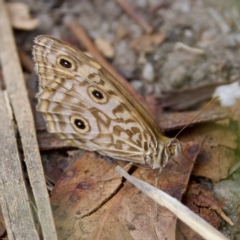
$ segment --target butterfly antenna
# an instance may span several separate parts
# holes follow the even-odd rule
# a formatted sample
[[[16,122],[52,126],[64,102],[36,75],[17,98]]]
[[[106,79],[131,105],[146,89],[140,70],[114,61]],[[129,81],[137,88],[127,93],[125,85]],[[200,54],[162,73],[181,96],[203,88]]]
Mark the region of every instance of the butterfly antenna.
[[[211,103],[219,98],[219,96],[215,96],[217,97],[212,98],[204,107],[193,119],[178,132],[174,138],[177,138],[181,132],[187,128],[190,124],[192,124],[193,121],[199,117],[202,113],[202,112],[206,110],[206,108],[208,108]]]

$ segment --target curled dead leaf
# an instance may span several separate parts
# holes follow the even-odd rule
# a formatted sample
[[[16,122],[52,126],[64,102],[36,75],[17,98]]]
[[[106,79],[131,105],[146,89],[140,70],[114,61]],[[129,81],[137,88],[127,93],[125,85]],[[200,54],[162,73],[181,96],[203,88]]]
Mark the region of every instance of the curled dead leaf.
[[[153,50],[154,46],[158,46],[162,44],[165,40],[167,38],[167,34],[163,33],[155,33],[157,34],[153,34],[149,35],[149,34],[141,36],[140,38],[132,40],[132,41],[130,44],[130,45],[135,51],[144,52],[148,52]]]
[[[106,40],[102,38],[96,38],[95,40],[95,44],[98,49],[105,57],[109,58],[113,58],[114,54],[114,50],[110,43]]]
[[[10,17],[12,25],[14,28],[24,30],[32,30],[36,28],[39,24],[39,20],[35,18],[36,19],[31,18],[29,11],[30,11],[28,5],[23,3],[17,2],[9,2],[11,3],[6,3]]]

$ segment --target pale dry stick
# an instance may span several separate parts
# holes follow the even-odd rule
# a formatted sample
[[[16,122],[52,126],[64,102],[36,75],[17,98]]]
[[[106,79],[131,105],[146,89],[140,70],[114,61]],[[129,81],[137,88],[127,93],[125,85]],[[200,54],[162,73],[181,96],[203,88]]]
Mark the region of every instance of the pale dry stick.
[[[214,9],[210,7],[209,6],[208,11],[212,17],[219,26],[223,33],[228,33],[232,30],[231,29],[227,23],[218,12]]]
[[[7,236],[9,240],[18,239],[28,239],[39,240],[37,232],[35,228],[34,222],[31,210],[29,203],[28,195],[24,180],[24,176],[21,167],[21,162],[18,151],[17,142],[15,135],[12,112],[11,111],[11,107],[9,104],[8,96],[0,89],[0,134],[1,132],[0,141],[0,204],[7,232]],[[5,66],[3,63],[3,69]]]
[[[121,76],[112,66],[110,63],[105,60],[105,59],[96,48],[93,43],[79,23],[78,23],[74,20],[70,19],[66,19],[66,23],[68,27],[70,30],[79,41],[84,44],[84,45],[98,63],[109,71],[113,76],[119,80],[121,84],[125,87],[132,96],[136,99],[153,115],[146,102],[144,98],[145,97],[140,96],[126,80],[126,79]]]
[[[156,188],[143,181],[131,176],[120,167],[118,165],[115,170],[135,186],[161,206],[165,207],[175,214],[177,217],[191,228],[205,239],[208,240],[227,240],[227,238],[221,233],[202,218],[193,212],[188,208],[176,199],[167,194],[159,189]]]
[[[115,173],[113,176],[105,179],[100,180],[97,182],[104,182],[102,181],[106,182],[105,181],[113,180],[119,178],[121,178],[118,173]],[[130,167],[133,166],[133,163],[131,162],[128,163],[122,168],[127,171],[132,168]]]
[[[134,8],[134,7],[124,0],[116,0],[118,3],[128,14],[130,16],[140,25],[147,34],[150,34],[153,30],[153,29],[147,22]]]
[[[180,42],[177,42],[174,47],[175,50],[183,50],[189,53],[197,55],[204,55],[205,53],[205,51],[201,49],[197,48],[190,47]]]
[[[58,238],[57,237],[48,194],[46,187],[44,174],[36,136],[35,128],[31,109],[25,85],[24,77],[21,69],[12,31],[7,11],[4,4],[3,0],[0,0],[0,56],[7,93],[10,101],[17,124],[21,139],[24,154],[24,158],[27,168],[30,181],[38,211],[38,215],[44,239],[49,239],[53,240]],[[27,223],[24,221],[24,213],[21,218],[18,219],[22,226]],[[16,184],[19,184],[20,179],[16,177]],[[15,235],[14,239],[23,239]],[[28,227],[28,232],[33,230]],[[25,200],[28,204],[28,200],[26,197]],[[18,196],[13,193],[13,197]],[[26,238],[30,240],[34,238]]]
[[[234,226],[234,224],[232,220],[228,217],[227,217],[223,211],[218,209],[213,209],[229,224],[229,225]]]
[[[8,114],[12,122],[14,119],[12,110],[9,100],[8,95],[6,90],[3,91],[3,96],[5,101],[6,109],[7,107]]]

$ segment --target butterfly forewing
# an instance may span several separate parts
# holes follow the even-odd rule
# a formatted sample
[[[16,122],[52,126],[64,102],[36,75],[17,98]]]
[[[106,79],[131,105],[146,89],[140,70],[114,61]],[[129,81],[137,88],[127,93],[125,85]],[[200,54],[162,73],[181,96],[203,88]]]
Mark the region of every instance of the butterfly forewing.
[[[35,39],[35,45],[33,51],[34,59],[36,63],[36,70],[39,76],[40,93],[36,96],[40,99],[37,109],[44,114],[49,132],[54,132],[74,145],[84,149],[96,151],[102,154],[116,158],[137,163],[145,164],[147,159],[152,159],[147,162],[155,161],[161,157],[163,149],[169,141],[163,134],[160,128],[145,109],[140,105],[108,71],[102,67],[91,58],[87,56],[77,49],[59,40],[46,36],[40,36]]]

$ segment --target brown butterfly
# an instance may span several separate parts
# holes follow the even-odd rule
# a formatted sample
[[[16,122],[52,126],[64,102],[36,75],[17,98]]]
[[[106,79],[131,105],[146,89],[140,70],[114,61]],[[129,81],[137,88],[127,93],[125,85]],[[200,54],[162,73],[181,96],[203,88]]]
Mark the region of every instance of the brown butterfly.
[[[171,156],[177,156],[181,149],[179,141],[175,138],[169,138],[164,135],[162,130],[149,114],[109,72],[92,59],[77,49],[62,41],[48,36],[38,36],[35,40],[33,51],[36,72],[38,73],[40,82],[40,91],[37,96],[40,101],[36,109],[44,114],[47,124],[47,128],[49,132],[58,134],[62,139],[66,139],[70,144],[86,150],[96,151],[103,155],[130,162],[137,164],[144,164],[149,166],[154,169],[161,168],[165,166]]]

